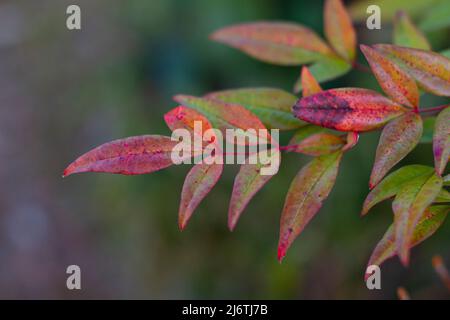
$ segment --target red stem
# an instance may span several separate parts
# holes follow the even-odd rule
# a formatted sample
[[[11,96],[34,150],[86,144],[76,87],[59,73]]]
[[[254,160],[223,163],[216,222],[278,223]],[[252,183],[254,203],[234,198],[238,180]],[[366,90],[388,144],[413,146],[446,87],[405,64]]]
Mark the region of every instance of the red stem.
[[[421,109],[420,108],[419,113],[432,112],[438,112],[445,108],[450,106],[450,105],[442,105],[440,106],[433,107],[431,108]]]

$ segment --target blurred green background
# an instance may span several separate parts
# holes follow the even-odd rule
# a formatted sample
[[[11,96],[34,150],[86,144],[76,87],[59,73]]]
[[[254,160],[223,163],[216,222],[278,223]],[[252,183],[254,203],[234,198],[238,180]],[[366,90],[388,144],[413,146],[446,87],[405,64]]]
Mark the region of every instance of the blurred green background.
[[[208,35],[218,28],[238,22],[260,20],[288,20],[305,24],[322,34],[322,1],[234,0],[100,0],[58,1],[6,0],[0,2],[0,155],[0,298],[88,298],[297,299],[394,298],[397,285],[405,286],[414,298],[446,298],[450,296],[431,268],[431,256],[440,253],[449,264],[450,226],[448,220],[434,236],[412,251],[412,267],[404,269],[395,257],[382,266],[382,290],[368,291],[363,280],[365,267],[372,250],[393,219],[389,202],[378,205],[365,219],[358,216],[368,189],[368,182],[379,133],[364,134],[356,147],[346,154],[334,190],[319,213],[293,245],[282,264],[277,263],[276,254],[280,214],[288,187],[296,172],[308,161],[308,157],[292,154],[284,156],[280,172],[252,201],[232,234],[226,227],[228,203],[237,166],[227,166],[222,179],[197,210],[185,231],[179,232],[177,224],[179,196],[188,166],[177,166],[150,175],[132,176],[90,174],[61,178],[62,169],[79,155],[104,142],[133,135],[170,133],[163,121],[163,114],[176,105],[170,98],[177,93],[200,95],[219,89],[255,86],[279,87],[290,91],[300,72],[300,68],[277,67],[256,61],[237,51],[208,40]],[[325,84],[325,88],[349,86],[366,87],[380,90],[372,75],[355,72]],[[392,26],[384,20],[381,30],[366,30],[364,21],[358,25],[359,43],[391,42]],[[417,147],[402,163],[433,164],[431,144],[424,144]],[[82,9],[82,31],[66,30],[66,7],[77,3]],[[82,271],[82,291],[66,290],[66,266],[78,264]],[[450,47],[448,27],[427,33],[436,51]],[[423,106],[436,105],[446,100],[424,95]],[[417,12],[412,1],[403,1],[405,8]],[[419,1],[430,5],[434,1]]]

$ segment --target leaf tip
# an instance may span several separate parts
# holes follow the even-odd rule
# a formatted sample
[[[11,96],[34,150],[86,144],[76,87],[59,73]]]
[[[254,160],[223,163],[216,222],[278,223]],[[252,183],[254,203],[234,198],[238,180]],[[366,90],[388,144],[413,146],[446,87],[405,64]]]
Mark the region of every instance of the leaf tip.
[[[409,257],[409,248],[405,249],[407,250],[401,250],[403,251],[399,253],[399,258],[401,262],[404,267],[408,267],[410,258]]]
[[[236,226],[236,221],[232,220],[234,219],[229,218],[228,223],[228,228],[230,232],[233,232]]]
[[[277,258],[279,263],[283,263],[282,262],[286,254],[286,250],[287,250],[286,246],[279,246],[278,249]]]

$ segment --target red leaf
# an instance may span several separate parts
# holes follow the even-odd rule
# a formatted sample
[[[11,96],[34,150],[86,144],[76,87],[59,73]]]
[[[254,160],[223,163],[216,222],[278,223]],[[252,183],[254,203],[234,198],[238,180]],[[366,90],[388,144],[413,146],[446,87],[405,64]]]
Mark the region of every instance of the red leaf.
[[[381,127],[387,122],[395,118],[404,113],[406,109],[396,103],[373,91],[359,88],[341,88],[328,90],[306,97],[300,99],[293,108],[293,112],[296,117],[307,122],[328,128],[335,129],[341,131],[352,131],[359,132],[372,130]]]
[[[341,0],[326,0],[324,8],[324,30],[327,39],[332,46],[339,55],[348,61],[354,61],[356,50],[356,33],[349,15]]]
[[[223,43],[240,50],[255,58],[266,62],[283,65],[297,65],[315,61],[323,55],[333,55],[332,51],[315,32],[308,28],[297,24],[277,22],[256,22],[236,25],[221,29],[212,34],[211,38],[216,41]]]
[[[321,87],[314,77],[310,72],[308,68],[304,66],[303,68],[302,66],[301,77],[301,85],[303,89],[302,93],[303,97],[309,96],[313,94],[315,94],[323,90],[322,89]]]
[[[387,124],[383,129],[376,152],[375,160],[370,179],[370,189],[377,185],[390,169],[394,166],[413,150],[419,142],[422,135],[423,126],[421,117],[417,114],[412,112],[408,112]]]
[[[84,154],[77,159],[66,168],[63,175],[64,177],[75,173],[88,172],[103,172],[130,175],[143,174],[153,172],[167,167],[173,164],[171,157],[172,148],[180,142],[172,141],[170,137],[155,135],[145,135],[116,140],[102,145]]]
[[[327,198],[335,182],[338,171],[339,164],[343,153],[339,151],[332,154],[323,156],[316,158],[304,167],[299,172],[291,184],[285,202],[281,218],[280,235],[278,247],[278,260],[282,260],[291,244],[320,209],[324,200]]]
[[[419,101],[419,90],[413,78],[411,77],[398,66],[373,49],[362,44],[360,47],[370,65],[371,68],[377,80],[384,92],[388,95],[395,101],[399,103],[410,107],[417,108]]]
[[[182,191],[179,212],[179,226],[182,231],[188,222],[194,211],[215,185],[221,176],[223,169],[223,164],[196,164],[190,171],[186,177]]]

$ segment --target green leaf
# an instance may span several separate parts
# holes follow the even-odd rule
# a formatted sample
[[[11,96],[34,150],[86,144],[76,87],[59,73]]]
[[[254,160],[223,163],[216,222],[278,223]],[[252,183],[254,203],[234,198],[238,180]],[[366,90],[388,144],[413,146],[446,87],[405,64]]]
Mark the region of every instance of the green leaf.
[[[350,64],[341,58],[336,56],[324,56],[319,60],[315,63],[309,66],[309,70],[313,77],[320,83],[335,79],[336,78],[347,73],[351,70],[351,64]],[[294,86],[294,92],[299,93],[302,89],[301,76],[297,81]]]
[[[311,125],[308,125],[296,131],[296,132],[290,141],[288,150],[298,153],[300,153],[312,156],[318,156],[332,153],[340,149],[345,145],[345,141],[340,137],[330,133],[325,132],[323,128]]]
[[[435,167],[436,171],[440,176],[443,173],[448,162],[450,155],[450,106],[441,111],[436,119],[434,135],[433,136],[433,150],[435,162]]]
[[[435,125],[436,117],[430,117],[423,119],[423,133],[421,138],[420,143],[432,143],[433,139],[434,129]]]
[[[409,249],[413,239],[414,230],[425,210],[433,201],[439,193],[442,187],[442,178],[433,173],[430,177],[418,177],[408,183],[399,191],[394,200],[392,206],[394,213],[394,226],[397,252],[402,263],[406,266],[409,262]]]
[[[434,52],[419,49],[409,48],[385,44],[379,44],[374,46],[379,51],[395,60],[398,64],[404,68],[409,75],[416,79],[416,80],[425,91],[442,96],[450,96],[450,59],[444,56]]]
[[[241,105],[253,113],[269,128],[284,130],[296,129],[305,125],[305,123],[297,119],[292,115],[291,110],[297,99],[295,96],[285,91],[279,89],[265,88],[246,88],[242,89],[227,90],[210,93],[206,97],[217,99],[229,103],[237,104]]]
[[[403,11],[398,11],[394,19],[394,30],[393,41],[395,45],[414,48],[427,50],[431,50],[431,47],[428,41],[424,35],[412,22],[410,18],[407,13]]]
[[[326,0],[324,7],[324,30],[327,40],[338,54],[347,61],[353,61],[356,53],[356,33],[349,15],[341,0]]]
[[[242,165],[234,181],[233,189],[228,212],[228,225],[230,230],[234,229],[241,214],[245,209],[250,201],[254,196],[275,174],[262,174],[261,170],[269,165],[263,164],[261,161],[255,161],[257,164],[252,164],[248,158],[246,163]],[[272,157],[279,157],[280,155],[278,150],[270,155],[271,159],[275,159]],[[272,164],[272,160],[270,160],[269,164],[270,166]],[[281,161],[277,161],[278,167]]]
[[[312,62],[317,60],[324,55],[331,55],[332,51],[322,39],[312,30],[304,26],[292,23],[278,22],[255,22],[242,24],[226,27],[215,32],[211,35],[211,39],[223,43],[240,50],[255,58],[265,62],[282,65],[299,65]]]
[[[399,67],[374,49],[364,45],[360,45],[361,50],[365,56],[377,80],[384,92],[388,95],[395,101],[401,104],[415,108],[419,105],[419,90],[413,78],[411,77]]]
[[[369,186],[371,189],[378,184],[388,171],[413,150],[420,140],[423,130],[421,117],[417,114],[413,112],[409,112],[388,123],[383,129],[376,152],[375,160],[370,178],[370,182]]]
[[[448,0],[442,0],[437,2],[427,10],[421,20],[419,25],[422,30],[427,31],[432,31],[442,29],[450,26],[450,4]]]
[[[418,177],[427,176],[431,175],[433,171],[432,167],[421,165],[409,165],[401,168],[397,170],[390,174],[385,178],[370,192],[365,200],[362,210],[361,214],[363,215],[367,214],[370,209],[377,204],[382,201],[394,196],[402,189],[405,184],[414,179]]]
[[[443,188],[444,189],[441,189],[438,195],[434,201],[434,203],[443,203],[450,202],[450,192]]]
[[[278,259],[281,261],[285,255],[287,250],[295,239],[320,209],[324,200],[327,198],[335,182],[338,171],[339,164],[343,153],[339,151],[332,154],[323,156],[316,158],[300,170],[300,171],[294,179],[287,194],[281,218],[280,235],[278,247]]]
[[[435,233],[436,230],[441,226],[450,210],[450,206],[442,205],[435,205],[437,206],[432,206],[426,209],[422,215],[419,222],[415,228],[413,234],[410,245],[410,248],[414,247],[428,238]],[[376,265],[380,266],[386,260],[396,255],[395,235],[394,230],[394,225],[391,225],[386,232],[383,237],[378,243],[371,256],[368,263],[368,266],[372,265]]]
[[[223,164],[196,164],[190,171],[186,177],[182,190],[179,212],[179,226],[182,231],[188,222],[194,211],[215,185],[221,176],[223,169]]]

